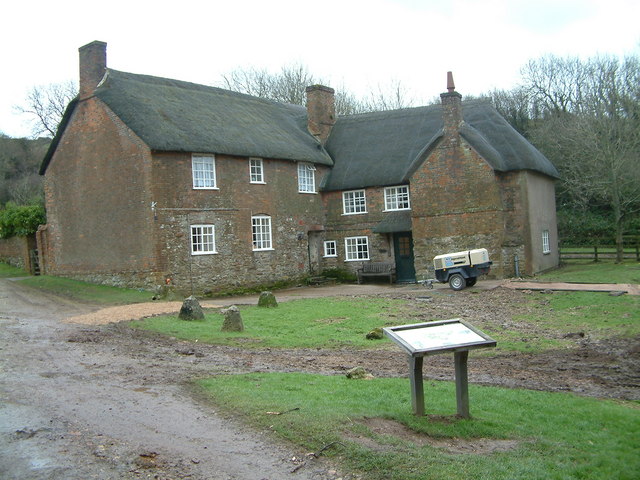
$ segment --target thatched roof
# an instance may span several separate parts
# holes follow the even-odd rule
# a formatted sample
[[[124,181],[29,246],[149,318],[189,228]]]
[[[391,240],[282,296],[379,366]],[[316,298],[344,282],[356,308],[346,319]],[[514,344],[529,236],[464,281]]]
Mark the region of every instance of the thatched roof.
[[[362,188],[370,186],[387,186],[407,183],[410,177],[443,135],[442,109],[441,104],[423,107],[377,112],[339,118],[325,147],[334,161],[334,166],[329,177],[322,187],[325,190],[341,190]],[[462,103],[464,122],[460,129],[460,134],[488,163],[495,171],[533,170],[555,178],[559,175],[553,164],[514,129],[507,122],[489,103],[484,101],[470,101]]]
[[[225,154],[248,157],[253,156],[332,165],[332,160],[316,139],[308,132],[306,110],[301,106],[280,103],[223,89],[163,78],[122,72],[109,69],[94,95],[101,100],[153,150]],[[44,171],[55,149],[47,154],[41,170]]]
[[[338,119],[324,148],[308,131],[306,109],[301,106],[280,103],[223,89],[163,78],[127,73],[109,69],[94,94],[102,101],[153,150],[225,154],[246,157],[257,157],[309,162],[333,167],[321,188],[327,191],[404,184],[438,143],[443,134],[442,107],[438,105],[346,116]],[[558,173],[554,166],[510,125],[488,102],[471,101],[462,103],[464,121],[459,133],[496,171],[531,170],[556,178]],[[73,101],[69,106],[52,144],[43,161],[40,173],[44,172],[79,101]]]

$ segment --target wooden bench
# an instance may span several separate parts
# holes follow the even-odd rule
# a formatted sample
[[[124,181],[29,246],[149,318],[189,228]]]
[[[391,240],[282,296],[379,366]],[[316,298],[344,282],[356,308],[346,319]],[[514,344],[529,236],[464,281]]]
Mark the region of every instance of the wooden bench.
[[[358,284],[361,284],[364,277],[385,276],[389,278],[389,283],[392,283],[396,273],[395,265],[390,263],[378,262],[370,262],[368,263],[364,263],[356,272],[357,276]]]

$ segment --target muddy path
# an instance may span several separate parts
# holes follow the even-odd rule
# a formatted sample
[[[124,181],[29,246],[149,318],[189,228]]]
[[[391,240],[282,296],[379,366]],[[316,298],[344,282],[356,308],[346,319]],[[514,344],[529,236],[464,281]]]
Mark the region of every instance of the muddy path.
[[[304,467],[291,474],[305,453],[275,443],[272,439],[217,414],[214,407],[197,401],[184,385],[195,376],[215,373],[217,360],[233,363],[232,355],[222,352],[209,354],[208,365],[194,365],[195,356],[175,353],[175,347],[132,334],[115,326],[95,328],[60,322],[63,318],[88,312],[91,307],[28,291],[8,280],[0,280],[0,479],[125,479],[144,478],[167,479],[334,479],[341,475],[321,460],[307,461]]]
[[[27,294],[23,288],[10,281],[0,280],[0,399],[0,478],[51,478],[270,479],[345,479],[358,478],[315,459],[293,473],[304,453],[275,443],[270,438],[215,412],[215,407],[202,402],[188,385],[190,380],[219,373],[299,371],[338,375],[360,364],[376,376],[407,376],[407,360],[393,345],[366,353],[347,349],[252,350],[187,343],[132,329],[121,323],[103,324],[100,312],[86,316],[95,309],[44,295]],[[571,348],[539,354],[470,355],[469,380],[474,383],[567,392],[603,398],[640,399],[640,339],[595,339],[587,332],[571,332]],[[451,293],[448,289],[428,291],[397,288],[378,292],[362,289],[363,294],[404,300],[402,312],[389,313],[391,322],[404,323],[429,319],[461,317],[469,319],[479,328],[494,331],[507,327],[523,340],[558,335],[531,324],[517,322],[518,316],[548,301],[544,294],[499,288]],[[434,379],[453,379],[453,361],[448,355],[436,355],[425,360],[424,376]],[[134,316],[153,315],[158,304],[131,305],[128,312]],[[69,318],[82,318],[84,323],[64,323]]]

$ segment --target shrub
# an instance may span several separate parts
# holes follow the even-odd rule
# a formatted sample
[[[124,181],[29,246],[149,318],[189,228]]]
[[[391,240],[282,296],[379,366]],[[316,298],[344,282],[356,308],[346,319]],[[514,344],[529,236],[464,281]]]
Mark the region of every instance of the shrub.
[[[0,209],[0,238],[8,238],[14,236],[27,236],[35,233],[39,225],[46,223],[46,216],[44,207],[41,205],[29,205],[19,206],[9,202],[2,211]]]

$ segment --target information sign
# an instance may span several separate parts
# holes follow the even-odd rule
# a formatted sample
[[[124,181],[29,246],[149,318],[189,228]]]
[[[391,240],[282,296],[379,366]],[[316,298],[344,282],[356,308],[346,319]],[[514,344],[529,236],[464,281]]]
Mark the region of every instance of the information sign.
[[[416,415],[424,415],[424,397],[422,369],[424,356],[440,353],[449,352],[454,352],[454,360],[458,414],[465,418],[469,418],[468,385],[467,363],[468,351],[472,349],[496,346],[496,341],[468,323],[458,319],[438,321],[383,328],[384,333],[393,341],[399,345],[409,354],[410,376],[413,408]]]

